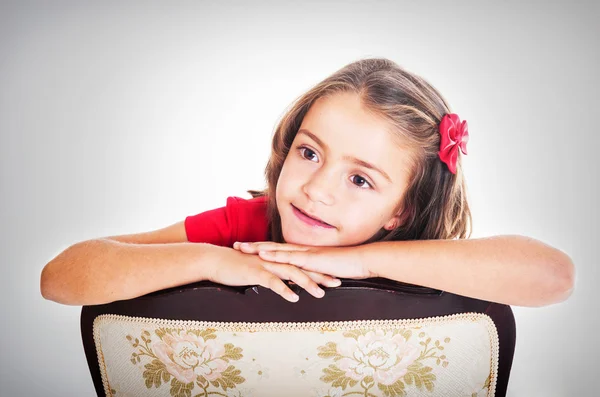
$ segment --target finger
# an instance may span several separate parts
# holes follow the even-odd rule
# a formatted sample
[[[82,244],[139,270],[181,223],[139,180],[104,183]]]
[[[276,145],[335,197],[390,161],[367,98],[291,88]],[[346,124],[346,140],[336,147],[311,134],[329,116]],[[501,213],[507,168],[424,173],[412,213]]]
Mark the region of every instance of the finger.
[[[258,254],[259,250],[257,247],[256,243],[240,243],[239,246],[239,250],[242,252],[250,254]]]
[[[281,263],[291,264],[299,267],[308,270],[314,271],[316,269],[308,269],[308,265],[309,261],[310,253],[306,251],[259,251],[259,255],[262,259],[267,260],[272,262]]]
[[[281,279],[283,279],[292,281],[312,295],[317,298],[322,298],[325,293],[311,277],[300,269],[289,266],[283,266],[270,263],[265,263],[263,267],[277,276]]]
[[[285,299],[291,302],[296,302],[299,300],[299,296],[292,291],[282,280],[273,273],[269,271],[263,271],[259,280],[259,285],[264,287],[270,289],[281,296]]]
[[[337,287],[341,285],[341,280],[332,276],[316,272],[309,271],[302,269],[312,280],[321,285],[329,287]]]
[[[257,251],[255,243],[237,242],[238,241],[234,242],[232,248],[241,251],[248,253],[258,253],[258,249]]]
[[[267,242],[258,242],[253,244],[257,249],[259,251],[274,251],[278,250],[287,251],[307,251],[312,247],[292,244],[283,243]]]
[[[234,242],[233,247],[236,250],[249,254],[258,254],[259,250],[257,248],[256,243],[236,242]]]
[[[289,244],[283,244],[272,242],[255,242],[251,243],[243,242],[235,242],[233,245],[234,248],[241,251],[245,253],[249,253],[256,254],[260,251],[286,250],[289,251],[306,251],[311,247]]]

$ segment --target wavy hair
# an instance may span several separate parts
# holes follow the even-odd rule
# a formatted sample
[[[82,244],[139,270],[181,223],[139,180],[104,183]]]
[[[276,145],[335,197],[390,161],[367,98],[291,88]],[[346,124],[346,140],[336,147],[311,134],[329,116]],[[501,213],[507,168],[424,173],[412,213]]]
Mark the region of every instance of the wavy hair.
[[[384,58],[365,58],[349,64],[338,70],[295,100],[280,120],[275,130],[272,142],[271,156],[265,169],[267,186],[263,191],[248,190],[253,197],[268,196],[269,241],[284,243],[280,217],[274,192],[285,160],[304,117],[313,103],[319,98],[349,92],[357,94],[365,109],[388,120],[397,138],[401,139],[413,156],[409,184],[399,202],[396,213],[402,209],[403,215],[402,222],[394,229],[389,231],[383,228],[365,242],[386,241],[469,238],[472,230],[472,221],[467,196],[466,183],[463,176],[460,152],[457,161],[456,174],[451,173],[438,156],[440,145],[439,123],[444,115],[451,112],[446,102],[437,90],[422,78],[407,71],[394,62]]]

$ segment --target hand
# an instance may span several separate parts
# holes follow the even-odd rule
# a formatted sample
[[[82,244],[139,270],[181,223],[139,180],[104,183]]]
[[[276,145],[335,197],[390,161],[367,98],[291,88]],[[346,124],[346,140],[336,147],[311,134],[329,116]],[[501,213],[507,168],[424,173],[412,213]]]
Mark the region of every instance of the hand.
[[[224,247],[214,246],[214,250],[210,253],[217,256],[206,259],[214,266],[209,266],[209,273],[206,277],[207,280],[221,284],[234,286],[259,285],[272,290],[287,300],[295,303],[300,298],[281,280],[289,280],[303,288],[313,296],[320,298],[324,296],[324,292],[317,283],[332,287],[339,286],[341,282],[329,276],[313,272],[307,272],[295,266],[287,264],[279,264],[267,261],[255,255],[251,255]]]
[[[358,279],[378,277],[370,271],[362,259],[363,246],[341,247],[335,247],[307,246],[269,242],[240,243],[236,242],[232,248],[248,254],[258,254],[260,258],[273,263],[290,264],[299,267],[305,271],[316,272],[342,278]]]

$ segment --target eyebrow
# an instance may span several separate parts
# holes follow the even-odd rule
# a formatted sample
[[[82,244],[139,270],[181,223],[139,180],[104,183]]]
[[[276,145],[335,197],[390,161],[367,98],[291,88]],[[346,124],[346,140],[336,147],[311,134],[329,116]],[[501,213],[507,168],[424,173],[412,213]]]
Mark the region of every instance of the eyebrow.
[[[391,183],[392,183],[391,179],[386,172],[374,165],[358,158],[350,156],[344,156],[343,159],[351,162],[360,166],[370,169],[379,173],[384,177]],[[297,134],[305,134],[313,140],[318,144],[327,150],[329,150],[329,148],[323,141],[310,131],[306,129],[300,129]]]

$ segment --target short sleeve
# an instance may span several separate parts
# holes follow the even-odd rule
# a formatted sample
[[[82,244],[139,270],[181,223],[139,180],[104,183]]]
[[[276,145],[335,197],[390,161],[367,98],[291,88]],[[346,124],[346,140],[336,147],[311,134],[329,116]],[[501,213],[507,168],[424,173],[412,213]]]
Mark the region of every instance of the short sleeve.
[[[240,199],[239,206],[239,210],[237,240],[241,242],[247,242],[268,241],[267,201],[267,196],[263,196],[247,200]]]
[[[234,197],[227,197],[226,206],[186,217],[184,223],[188,241],[192,242],[205,243],[221,246],[232,246],[238,235],[238,221],[239,207],[238,200]]]
[[[235,241],[248,242],[267,241],[268,237],[267,204],[267,197],[263,196],[247,200],[242,198],[232,196],[227,198],[226,206],[186,217],[184,223],[188,241],[192,242],[205,243],[222,246],[232,247]]]

